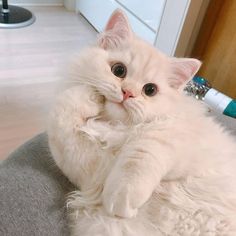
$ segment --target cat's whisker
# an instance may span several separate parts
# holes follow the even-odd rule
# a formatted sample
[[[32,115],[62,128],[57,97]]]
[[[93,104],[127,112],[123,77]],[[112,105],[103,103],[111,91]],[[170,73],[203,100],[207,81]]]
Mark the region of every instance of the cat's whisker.
[[[129,111],[131,114],[131,116],[133,120],[137,118],[139,119],[137,120],[144,120],[145,115],[143,110],[141,104],[136,101],[135,103],[134,101],[131,103],[129,103]]]
[[[134,118],[136,114],[135,114],[134,110],[130,109],[128,113],[128,120],[127,118],[128,122],[128,123],[132,124],[134,122]]]
[[[143,104],[140,102],[138,100],[135,104],[136,108],[142,116],[143,117],[144,117],[144,113]]]

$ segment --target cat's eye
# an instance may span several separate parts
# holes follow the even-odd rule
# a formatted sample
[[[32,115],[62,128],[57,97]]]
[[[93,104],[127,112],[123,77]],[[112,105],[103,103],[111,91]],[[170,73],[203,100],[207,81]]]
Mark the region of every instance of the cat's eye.
[[[156,95],[158,91],[157,85],[153,83],[147,83],[149,84],[145,84],[143,87],[143,91],[145,94],[146,95],[150,97]]]
[[[116,76],[120,78],[124,78],[125,77],[127,73],[127,69],[125,65],[121,63],[114,63],[116,64],[112,65],[111,70],[112,73]]]

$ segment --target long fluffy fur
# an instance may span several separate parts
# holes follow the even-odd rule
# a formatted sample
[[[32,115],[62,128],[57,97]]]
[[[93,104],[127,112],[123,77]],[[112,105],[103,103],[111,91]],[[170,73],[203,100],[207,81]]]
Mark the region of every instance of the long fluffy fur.
[[[194,59],[185,59],[169,58],[133,35],[130,29],[126,17],[118,10],[110,19],[107,30],[100,39],[99,45],[86,50],[74,65],[72,80],[75,84],[61,94],[51,114],[48,131],[50,148],[56,163],[71,182],[78,186],[78,190],[70,194],[67,205],[70,210],[71,228],[72,235],[95,236],[162,236],[167,235],[236,236],[236,156],[235,139],[220,125],[212,117],[208,116],[204,105],[182,94],[181,88],[198,70],[201,63]],[[127,67],[128,75],[123,81],[111,74],[111,64],[115,62],[123,62]],[[153,97],[146,97],[142,90],[143,85],[150,82],[158,84],[158,94]],[[131,89],[135,97],[122,102],[122,88]]]

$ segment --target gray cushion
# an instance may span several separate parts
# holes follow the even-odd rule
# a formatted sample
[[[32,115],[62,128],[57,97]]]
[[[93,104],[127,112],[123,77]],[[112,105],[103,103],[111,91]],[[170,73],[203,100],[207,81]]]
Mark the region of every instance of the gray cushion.
[[[9,158],[1,163],[0,168],[0,236],[21,236],[68,235],[68,231],[66,219],[66,211],[65,204],[66,194],[74,189],[70,182],[66,179],[55,165],[48,149],[47,138],[46,134],[41,134],[26,143],[11,154]]]
[[[40,134],[19,148],[6,160],[0,165],[0,236],[18,236],[22,235],[26,236],[63,235],[68,235],[68,229],[66,220],[65,195],[75,189],[61,173],[55,165],[48,149],[47,138],[46,134]],[[228,129],[236,136],[236,120],[225,116],[217,115],[217,119],[229,128]]]

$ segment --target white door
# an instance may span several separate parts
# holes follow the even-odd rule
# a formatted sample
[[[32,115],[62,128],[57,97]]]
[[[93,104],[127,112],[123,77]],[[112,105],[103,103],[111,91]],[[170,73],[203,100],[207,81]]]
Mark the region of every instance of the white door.
[[[184,54],[189,40],[203,0],[77,0],[76,4],[76,8],[99,32],[102,31],[109,17],[115,9],[119,8],[126,12],[132,27],[135,33],[161,50],[169,55],[175,55],[179,43],[181,32],[183,32],[184,27],[189,20],[191,20],[191,25],[187,24],[187,30],[185,29],[184,39],[181,45],[180,44],[181,49],[179,54]],[[194,9],[191,9],[191,5],[194,5]]]

